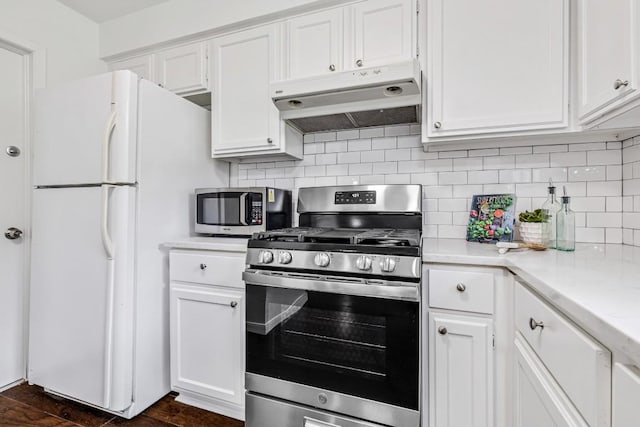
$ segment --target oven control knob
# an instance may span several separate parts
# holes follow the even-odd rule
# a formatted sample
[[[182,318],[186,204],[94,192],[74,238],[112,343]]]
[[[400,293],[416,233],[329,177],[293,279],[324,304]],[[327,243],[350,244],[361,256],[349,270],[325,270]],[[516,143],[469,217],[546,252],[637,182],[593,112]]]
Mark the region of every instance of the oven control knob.
[[[279,252],[278,262],[281,264],[287,264],[291,263],[292,259],[292,256],[290,252],[284,251],[280,251],[282,252]]]
[[[395,269],[396,265],[396,261],[393,259],[389,257],[385,257],[380,263],[380,267],[383,272],[393,272]]]
[[[357,258],[356,263],[357,269],[365,271],[371,269],[372,262],[372,258],[363,255]]]
[[[328,254],[326,253],[319,253],[315,255],[314,260],[315,265],[319,267],[324,267],[328,266],[330,262],[330,258]]]
[[[259,251],[259,263],[262,264],[268,264],[272,262],[273,262],[274,256],[273,258],[273,253],[270,251],[265,251],[267,250],[263,251]]]

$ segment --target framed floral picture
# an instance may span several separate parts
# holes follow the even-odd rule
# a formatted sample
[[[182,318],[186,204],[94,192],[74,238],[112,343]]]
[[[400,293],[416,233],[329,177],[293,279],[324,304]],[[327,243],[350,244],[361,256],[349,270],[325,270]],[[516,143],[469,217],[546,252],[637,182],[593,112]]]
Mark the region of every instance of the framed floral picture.
[[[467,241],[473,241],[485,243],[494,243],[498,241],[512,241],[513,239],[515,220],[515,206],[516,198],[514,194],[492,194],[490,195],[474,195],[472,199],[467,230]]]

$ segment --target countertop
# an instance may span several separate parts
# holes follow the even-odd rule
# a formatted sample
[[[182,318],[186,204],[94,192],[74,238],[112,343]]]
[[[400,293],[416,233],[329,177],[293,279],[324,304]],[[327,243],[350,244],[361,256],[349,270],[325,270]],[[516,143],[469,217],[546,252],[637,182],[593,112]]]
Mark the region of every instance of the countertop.
[[[180,240],[165,242],[162,246],[172,249],[210,250],[214,251],[241,252],[246,252],[247,246],[248,238],[222,237],[191,237]]]
[[[623,353],[640,366],[640,248],[623,245],[577,244],[575,252],[518,250],[500,256],[495,245],[468,242],[456,239],[423,239],[423,263],[447,263],[505,267],[521,278],[546,299],[612,351]]]

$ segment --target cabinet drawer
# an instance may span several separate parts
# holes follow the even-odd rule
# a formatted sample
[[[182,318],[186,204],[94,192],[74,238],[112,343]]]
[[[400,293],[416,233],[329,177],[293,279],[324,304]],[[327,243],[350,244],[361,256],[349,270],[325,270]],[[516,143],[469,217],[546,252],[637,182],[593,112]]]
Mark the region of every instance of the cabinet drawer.
[[[521,284],[516,282],[515,297],[515,315],[516,327],[580,412],[590,426],[610,426],[611,370],[611,353],[605,348],[562,316]]]
[[[612,418],[614,427],[630,427],[638,425],[638,404],[640,401],[640,370],[636,367],[615,363],[613,371],[613,399]]]
[[[223,252],[185,251],[171,251],[170,256],[170,280],[240,288],[244,288],[244,284],[242,280],[242,273],[245,267],[245,253]]]
[[[429,302],[430,307],[456,310],[474,312],[492,314],[494,309],[494,274],[487,272],[480,272],[462,271],[430,269],[428,274]]]

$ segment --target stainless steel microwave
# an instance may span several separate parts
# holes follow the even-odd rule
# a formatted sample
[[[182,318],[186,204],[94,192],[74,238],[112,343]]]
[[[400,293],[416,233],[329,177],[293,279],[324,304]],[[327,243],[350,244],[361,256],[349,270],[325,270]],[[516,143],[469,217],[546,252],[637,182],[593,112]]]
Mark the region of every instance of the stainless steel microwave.
[[[291,227],[292,219],[292,200],[290,191],[267,187],[252,187],[250,188],[203,188],[195,190],[195,224],[194,231],[201,234],[222,235],[251,235],[255,233],[274,229]]]

